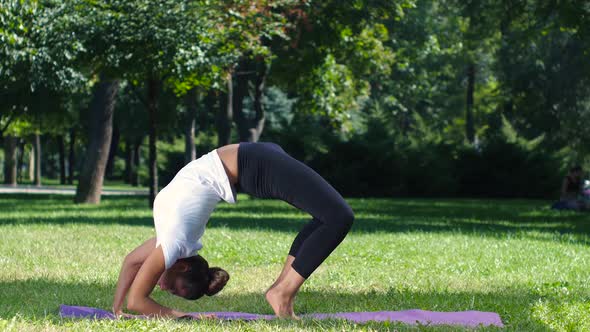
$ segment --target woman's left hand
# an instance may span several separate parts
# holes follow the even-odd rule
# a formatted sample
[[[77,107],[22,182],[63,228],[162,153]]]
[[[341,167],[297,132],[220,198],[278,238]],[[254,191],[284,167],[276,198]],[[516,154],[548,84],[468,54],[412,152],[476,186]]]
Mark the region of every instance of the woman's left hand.
[[[179,317],[179,319],[184,320],[192,320],[211,319],[215,319],[218,317],[214,314],[186,314],[186,315]]]

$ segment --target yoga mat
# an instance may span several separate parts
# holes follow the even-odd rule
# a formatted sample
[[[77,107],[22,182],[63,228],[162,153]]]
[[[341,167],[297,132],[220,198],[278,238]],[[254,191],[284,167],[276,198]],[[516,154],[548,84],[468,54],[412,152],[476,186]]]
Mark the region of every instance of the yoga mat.
[[[500,317],[497,313],[489,312],[472,311],[452,312],[437,312],[421,310],[406,310],[404,311],[355,312],[343,313],[314,313],[301,315],[302,318],[311,319],[344,319],[355,323],[394,321],[410,324],[435,325],[460,325],[470,327],[476,327],[480,325],[487,326],[491,325],[499,327],[504,327]],[[88,307],[60,305],[60,315],[64,318],[79,318],[112,319],[116,318],[111,312],[100,309]],[[276,318],[272,315],[266,315],[236,312],[204,312],[200,314],[215,314],[217,319],[226,320],[243,320],[247,321],[261,319],[269,320]]]

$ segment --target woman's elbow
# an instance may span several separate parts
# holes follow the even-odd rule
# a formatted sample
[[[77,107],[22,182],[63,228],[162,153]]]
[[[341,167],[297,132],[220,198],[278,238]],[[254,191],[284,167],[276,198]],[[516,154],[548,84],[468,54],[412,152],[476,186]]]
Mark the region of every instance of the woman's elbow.
[[[123,266],[128,268],[137,267],[141,266],[141,262],[139,262],[135,256],[131,253],[124,258],[123,262]]]
[[[130,253],[126,255],[123,261],[124,264],[127,265],[132,265],[134,261],[133,253]]]

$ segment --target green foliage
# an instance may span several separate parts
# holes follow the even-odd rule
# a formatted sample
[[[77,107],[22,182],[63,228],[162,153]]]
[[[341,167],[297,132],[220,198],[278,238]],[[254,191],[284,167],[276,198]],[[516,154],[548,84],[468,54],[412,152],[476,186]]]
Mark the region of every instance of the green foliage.
[[[73,125],[77,117],[66,110],[68,101],[76,99],[74,94],[84,90],[86,81],[84,76],[67,63],[71,60],[72,51],[78,45],[70,42],[64,43],[51,37],[57,32],[52,24],[58,12],[51,1],[40,2],[36,1],[3,1],[0,11],[0,100],[0,123],[7,133],[23,137],[35,133],[59,133]]]
[[[300,96],[295,106],[297,111],[310,114],[319,114],[341,130],[351,131],[355,126],[351,121],[354,117],[353,113],[358,112],[371,92],[370,86],[374,82],[387,76],[393,63],[394,53],[388,42],[390,38],[388,28],[384,23],[402,16],[404,10],[413,5],[413,1],[380,2],[360,1],[313,1],[301,5],[295,9],[290,17],[296,26],[291,31],[289,46],[282,44],[274,44],[273,51],[276,56],[271,74],[271,80],[287,90]],[[294,71],[298,75],[293,79]]]
[[[462,173],[477,180],[498,169],[499,177],[518,184],[520,176],[532,183],[548,182],[535,191],[550,195],[552,176],[572,163],[590,164],[590,131],[586,130],[590,119],[590,26],[588,5],[571,0],[555,2],[488,0],[480,1],[456,1],[401,0],[397,1],[337,0],[313,1],[285,0],[179,1],[119,0],[26,1],[3,0],[0,15],[0,129],[22,137],[37,132],[59,134],[75,126],[83,130],[88,92],[101,74],[128,81],[121,93],[115,121],[126,139],[141,139],[147,130],[142,93],[146,79],[162,80],[158,134],[169,143],[175,141],[186,118],[179,98],[191,90],[204,95],[206,91],[226,89],[227,79],[245,57],[264,62],[270,68],[264,98],[268,122],[262,139],[285,142],[301,160],[322,164],[347,191],[379,195],[408,194],[414,187],[424,191],[415,195],[438,195],[467,194]],[[333,149],[361,160],[364,149],[384,167],[387,181],[375,179],[355,180],[354,173],[371,166],[370,162],[340,163],[326,156]],[[467,68],[475,68],[473,120],[476,139],[473,145],[465,146]],[[214,112],[208,112],[199,121],[205,148],[214,129]],[[507,155],[514,159],[518,172],[541,165],[538,171],[511,177]],[[495,195],[511,195],[507,182],[489,192]],[[245,96],[244,112],[252,113],[252,96]],[[425,180],[420,175],[424,174],[449,174]],[[341,168],[341,175],[329,165],[328,160]],[[171,162],[179,151],[168,151]]]
[[[328,55],[323,65],[317,68],[312,72],[311,77],[306,77],[299,83],[307,89],[302,91],[298,107],[299,107],[313,114],[324,116],[337,123],[346,125],[350,116],[348,112],[354,111],[359,109],[359,99],[368,97],[369,88],[366,82],[361,82],[355,81],[350,70],[344,65],[336,63],[335,59],[332,55]]]
[[[197,1],[124,1],[116,1],[102,2],[82,0],[65,2],[60,8],[60,14],[55,23],[57,33],[55,38],[67,39],[70,34],[63,34],[64,30],[74,33],[76,43],[81,45],[73,62],[83,66],[88,66],[96,73],[101,73],[110,77],[127,77],[140,80],[150,76],[161,76],[170,74],[176,66],[182,64],[188,72],[208,61],[205,56],[209,44],[201,42],[200,35],[212,30],[211,21],[207,19],[204,3]]]
[[[203,16],[199,18],[192,17],[192,23],[197,25],[201,30],[196,30],[191,33],[198,37],[198,42],[204,46],[204,50],[197,53],[198,57],[192,52],[185,49],[179,49],[179,55],[175,61],[176,65],[174,75],[169,82],[174,88],[177,94],[182,95],[194,87],[201,89],[215,88],[221,90],[225,89],[223,82],[227,79],[226,74],[232,70],[241,56],[262,57],[269,61],[271,53],[267,42],[276,39],[289,39],[284,30],[290,26],[283,13],[299,1],[293,0],[272,0],[256,3],[246,0],[233,0],[221,2],[202,1],[201,5]],[[194,50],[195,44],[189,42],[187,46]],[[202,29],[203,22],[207,22],[207,28]]]
[[[506,118],[505,116],[502,116],[502,126],[501,131],[503,136],[507,143],[514,144],[522,148],[527,151],[533,151],[544,141],[545,135],[543,134],[536,138],[529,140],[525,138],[521,137],[515,129]]]
[[[390,37],[387,28],[382,24],[376,24],[373,26],[365,28],[356,35],[350,28],[345,28],[341,33],[341,47],[338,51],[348,56],[348,59],[342,59],[351,70],[355,73],[355,77],[362,78],[366,80],[375,80],[386,77],[391,71],[391,67],[394,62],[394,51],[386,44]]]
[[[562,175],[560,171],[560,164],[556,156],[539,149],[530,151],[525,146],[500,140],[495,140],[483,146],[479,152],[469,148],[464,148],[459,151],[456,162],[455,171],[458,175],[459,187],[459,194],[467,196],[508,197],[523,197],[557,199]]]
[[[176,174],[184,165],[184,141],[180,138],[170,142],[159,141],[157,145],[158,152],[158,166],[159,182],[163,187],[171,181]]]
[[[501,94],[504,100],[504,113],[515,127],[527,137],[534,137],[545,134],[544,144],[555,151],[567,146],[578,153],[587,154],[586,144],[581,143],[587,140],[585,124],[590,112],[588,105],[588,95],[590,66],[587,61],[588,39],[582,36],[576,31],[561,28],[564,19],[561,15],[571,7],[567,2],[550,8],[543,3],[527,3],[527,11],[516,11],[514,17],[504,29],[502,46],[497,53],[496,71],[499,78]],[[580,7],[579,13],[582,20],[584,8]]]
[[[338,135],[327,131],[313,120],[294,118],[289,128],[279,133],[271,132],[265,137],[281,144],[289,153],[309,164],[341,192],[348,196],[383,196],[446,197],[461,196],[557,198],[563,170],[569,165],[569,160],[562,160],[562,156],[542,147],[542,137],[529,140],[524,138],[507,122],[505,127],[486,140],[475,145],[461,144],[448,140],[444,132],[434,130],[420,115],[414,114],[411,126],[405,136],[390,130],[388,118],[379,113],[372,113],[361,129],[349,136]]]
[[[276,87],[271,87],[267,89],[266,88],[262,101],[268,116],[268,121],[271,126],[273,125],[277,126],[282,125],[284,126],[288,125],[291,120],[293,115],[292,110],[296,100],[287,96],[283,91]]]
[[[38,13],[38,8],[37,1],[14,1],[3,1],[0,7],[0,76],[5,84],[7,80],[13,82],[17,81],[16,75],[23,75],[22,68],[31,62],[31,57],[34,52],[34,48],[29,37],[32,22]],[[24,77],[18,77],[19,80]]]

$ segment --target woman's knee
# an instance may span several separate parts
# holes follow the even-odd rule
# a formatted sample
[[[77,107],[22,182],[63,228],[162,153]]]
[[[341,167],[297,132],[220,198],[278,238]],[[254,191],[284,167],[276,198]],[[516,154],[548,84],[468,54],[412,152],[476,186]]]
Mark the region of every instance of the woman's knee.
[[[348,232],[352,226],[355,218],[354,213],[351,208],[347,205],[346,206],[337,210],[332,217],[335,222],[339,227],[340,228],[345,231]]]

